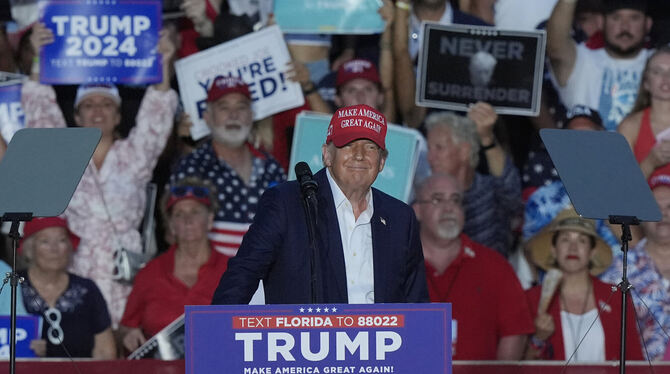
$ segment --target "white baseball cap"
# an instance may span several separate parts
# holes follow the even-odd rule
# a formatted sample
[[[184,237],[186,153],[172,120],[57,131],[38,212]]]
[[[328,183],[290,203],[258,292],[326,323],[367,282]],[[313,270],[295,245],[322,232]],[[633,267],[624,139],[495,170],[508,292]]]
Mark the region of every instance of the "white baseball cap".
[[[113,100],[117,105],[121,105],[121,98],[118,90],[116,86],[112,84],[98,83],[94,84],[88,84],[80,85],[77,90],[76,99],[75,97],[74,107],[77,108],[81,101],[87,97],[92,94],[96,94],[106,96]]]

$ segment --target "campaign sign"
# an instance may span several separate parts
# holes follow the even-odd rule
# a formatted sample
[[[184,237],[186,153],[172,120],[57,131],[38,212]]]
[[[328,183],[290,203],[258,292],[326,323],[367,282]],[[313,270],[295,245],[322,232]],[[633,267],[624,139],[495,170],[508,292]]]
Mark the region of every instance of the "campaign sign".
[[[274,305],[186,306],[185,374],[215,373],[220,374],[335,373],[416,373],[451,374],[451,304],[435,303],[431,304],[334,304],[312,305]]]
[[[16,357],[36,357],[35,353],[30,348],[30,342],[36,339],[40,339],[39,322],[40,318],[36,316],[16,316]],[[0,358],[9,358],[10,340],[10,316],[5,315],[0,317]]]
[[[141,84],[159,83],[162,79],[162,63],[160,55],[157,51],[158,33],[161,28],[161,0],[51,0],[45,4],[41,21],[54,32],[55,41],[43,47],[40,56],[40,82],[48,84],[75,84],[103,82],[108,83]]]
[[[381,1],[365,0],[294,0],[290,1],[274,1],[274,18],[284,32],[291,33],[349,34],[369,34],[380,33],[384,31],[385,23],[377,11],[381,5]]]
[[[386,146],[389,152],[384,168],[375,181],[373,187],[407,203],[410,195],[419,154],[419,142],[422,135],[417,130],[388,123],[386,141]],[[294,169],[296,164],[301,161],[307,162],[313,171],[323,168],[321,146],[324,144],[331,116],[322,114],[301,112],[297,117],[294,132],[289,166],[289,180],[295,179]]]
[[[497,113],[536,116],[539,111],[546,38],[545,32],[541,30],[528,32],[501,30],[484,26],[442,25],[423,23],[424,36],[422,50],[419,57],[416,101],[417,105],[446,109],[466,111],[470,104],[480,101],[488,102],[495,107]]]
[[[15,132],[25,127],[24,120],[24,113],[21,104],[21,89],[22,85],[20,80],[13,80],[6,82],[0,82],[0,134],[6,143],[10,141]]]
[[[304,99],[299,83],[288,81],[285,76],[286,67],[291,59],[279,27],[275,25],[235,39],[179,60],[175,64],[176,72],[183,104],[193,123],[191,134],[195,141],[209,134],[209,130],[203,119],[203,113],[206,108],[207,92],[216,76],[237,76],[248,84],[250,89],[254,119],[258,120],[282,111],[303,105]]]

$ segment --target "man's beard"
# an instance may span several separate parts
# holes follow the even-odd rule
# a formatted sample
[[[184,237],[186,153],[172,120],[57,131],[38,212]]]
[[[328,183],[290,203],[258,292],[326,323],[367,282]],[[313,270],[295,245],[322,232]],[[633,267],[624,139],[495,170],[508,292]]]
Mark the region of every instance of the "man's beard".
[[[635,57],[644,46],[645,43],[644,38],[637,43],[627,48],[622,48],[618,46],[613,44],[605,37],[604,44],[605,42],[605,48],[621,58],[630,58]]]
[[[239,130],[229,130],[224,127],[215,127],[211,129],[212,135],[213,140],[221,144],[231,147],[238,147],[244,144],[248,139],[251,130],[251,126],[245,126],[241,125]]]
[[[442,239],[449,240],[454,239],[462,232],[462,227],[458,223],[457,219],[450,219],[447,221],[439,224],[437,232],[438,236]]]

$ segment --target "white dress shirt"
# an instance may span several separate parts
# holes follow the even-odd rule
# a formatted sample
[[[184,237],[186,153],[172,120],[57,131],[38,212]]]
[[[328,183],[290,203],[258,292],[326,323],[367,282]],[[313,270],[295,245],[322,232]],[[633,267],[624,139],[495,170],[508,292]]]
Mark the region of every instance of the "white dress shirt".
[[[371,221],[373,213],[373,204],[371,188],[367,194],[366,199],[368,203],[367,208],[355,219],[352,205],[336,183],[327,168],[327,176],[333,196],[340,232],[346,271],[346,277],[348,300],[349,304],[357,304],[374,303],[374,276],[372,242]]]

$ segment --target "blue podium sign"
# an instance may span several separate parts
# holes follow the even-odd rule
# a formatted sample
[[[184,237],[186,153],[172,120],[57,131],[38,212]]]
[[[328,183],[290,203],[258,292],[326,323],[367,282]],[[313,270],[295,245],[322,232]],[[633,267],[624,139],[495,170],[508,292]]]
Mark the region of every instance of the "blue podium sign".
[[[147,84],[160,82],[162,78],[162,64],[160,56],[157,51],[158,33],[161,28],[161,0],[53,0],[46,3],[42,16],[42,22],[53,31],[55,40],[42,48],[40,59],[40,79],[43,84],[76,84],[96,82],[134,84]]]
[[[366,0],[329,0],[325,1],[305,0],[293,0],[289,1],[274,1],[274,16],[277,23],[281,28],[283,32],[292,33],[347,34],[372,34],[384,32],[385,23],[377,12],[381,5],[382,1]]]
[[[14,81],[9,84],[4,85],[0,82],[0,134],[7,144],[9,143],[14,133],[20,129],[25,128],[24,119],[24,113],[21,104],[21,89],[22,85],[21,81]]]
[[[36,357],[35,353],[30,348],[30,342],[35,339],[40,339],[40,333],[39,329],[40,321],[40,317],[34,316],[17,316],[16,319],[17,326],[16,331],[16,357]],[[10,316],[5,315],[0,317],[0,358],[9,358],[10,330]]]
[[[451,304],[360,304],[189,306],[185,307],[185,328],[186,374],[195,374],[322,373],[418,373],[451,374]]]

